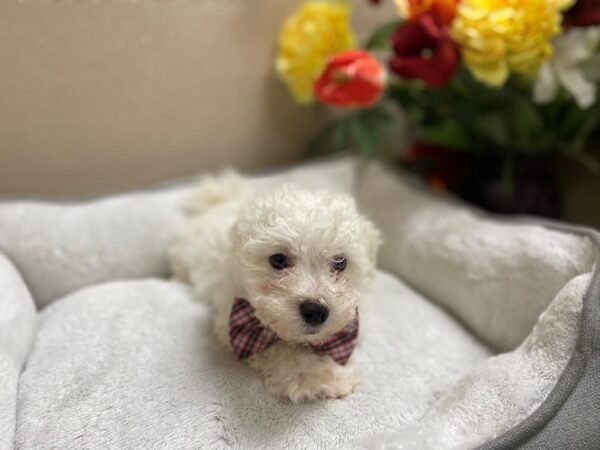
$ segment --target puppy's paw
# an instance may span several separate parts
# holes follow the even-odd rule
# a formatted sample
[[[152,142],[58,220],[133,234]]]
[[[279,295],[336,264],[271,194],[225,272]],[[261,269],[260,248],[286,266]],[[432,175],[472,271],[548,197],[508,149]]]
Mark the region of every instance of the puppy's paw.
[[[321,357],[317,364],[312,367],[298,365],[281,370],[266,377],[265,381],[267,389],[274,394],[287,398],[294,403],[318,399],[335,398],[342,398],[353,392],[360,381],[359,377],[351,366],[341,366],[326,357]]]

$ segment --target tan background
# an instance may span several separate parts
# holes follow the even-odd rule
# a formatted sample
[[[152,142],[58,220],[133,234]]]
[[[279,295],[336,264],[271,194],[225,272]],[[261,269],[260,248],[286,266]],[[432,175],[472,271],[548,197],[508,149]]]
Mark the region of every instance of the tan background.
[[[294,105],[284,88],[273,77],[272,62],[276,36],[283,18],[301,4],[301,0],[153,0],[119,1],[69,0],[31,1],[1,0],[0,13],[0,196],[37,195],[89,195],[146,186],[155,182],[227,165],[247,168],[293,161],[302,156],[304,144],[319,122],[319,113]],[[394,13],[391,2],[387,2],[387,11],[369,6],[366,0],[354,1],[356,30],[370,31],[373,23],[381,23]]]
[[[301,157],[306,140],[319,125],[320,111],[295,106],[283,87],[273,78],[272,61],[276,35],[283,19],[302,2],[295,0],[0,0],[0,197],[35,196],[86,196],[142,187],[226,165],[249,168],[295,161]],[[560,174],[566,187],[566,210],[568,219],[600,227],[600,178],[567,163]],[[362,36],[395,14],[391,0],[383,1],[383,7],[371,7],[366,0],[355,0],[354,27]]]

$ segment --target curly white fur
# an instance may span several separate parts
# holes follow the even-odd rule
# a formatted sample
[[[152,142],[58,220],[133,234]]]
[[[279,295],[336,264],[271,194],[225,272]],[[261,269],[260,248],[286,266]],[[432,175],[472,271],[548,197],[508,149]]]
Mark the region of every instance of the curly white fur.
[[[252,304],[257,318],[276,332],[281,339],[268,349],[250,358],[248,363],[263,374],[268,389],[293,401],[342,397],[352,392],[359,381],[351,365],[340,366],[327,356],[320,356],[311,351],[305,344],[322,342],[352,321],[361,296],[373,277],[379,236],[373,224],[359,214],[351,197],[323,191],[313,192],[289,185],[285,185],[265,195],[254,195],[241,177],[229,172],[204,181],[186,209],[193,215],[171,250],[171,259],[175,274],[182,280],[189,282],[208,297],[213,308],[215,332],[219,341],[230,347],[228,325],[230,312],[235,297],[244,298]],[[314,299],[328,308],[329,316],[322,325],[308,327],[300,314],[299,305],[307,299]],[[270,256],[280,253],[289,257],[290,267],[277,271],[269,263]],[[332,260],[343,256],[348,264],[343,271],[332,270]]]

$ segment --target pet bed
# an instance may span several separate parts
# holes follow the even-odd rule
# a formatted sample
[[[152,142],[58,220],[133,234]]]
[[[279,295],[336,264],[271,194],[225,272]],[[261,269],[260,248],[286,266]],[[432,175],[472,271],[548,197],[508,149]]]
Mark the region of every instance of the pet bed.
[[[0,357],[0,448],[30,449],[187,448],[434,448],[600,448],[600,331],[600,275],[594,273],[598,256],[598,236],[592,231],[557,224],[501,220],[470,209],[451,200],[424,192],[405,176],[379,165],[344,158],[293,168],[250,180],[260,191],[283,181],[353,193],[364,213],[377,223],[383,234],[378,273],[361,311],[361,341],[353,357],[363,379],[358,391],[344,399],[294,405],[266,394],[259,376],[219,347],[213,336],[207,305],[193,300],[189,287],[170,280],[166,249],[183,220],[181,204],[190,194],[193,184],[151,192],[126,194],[84,203],[13,201],[0,204]]]

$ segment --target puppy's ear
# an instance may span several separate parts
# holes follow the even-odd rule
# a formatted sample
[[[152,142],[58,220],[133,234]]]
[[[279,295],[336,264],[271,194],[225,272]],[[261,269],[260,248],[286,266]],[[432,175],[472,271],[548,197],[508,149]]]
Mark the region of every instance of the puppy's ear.
[[[371,278],[374,276],[377,263],[377,256],[379,247],[381,243],[381,233],[372,222],[366,219],[363,219],[363,233],[369,267],[367,275]]]

